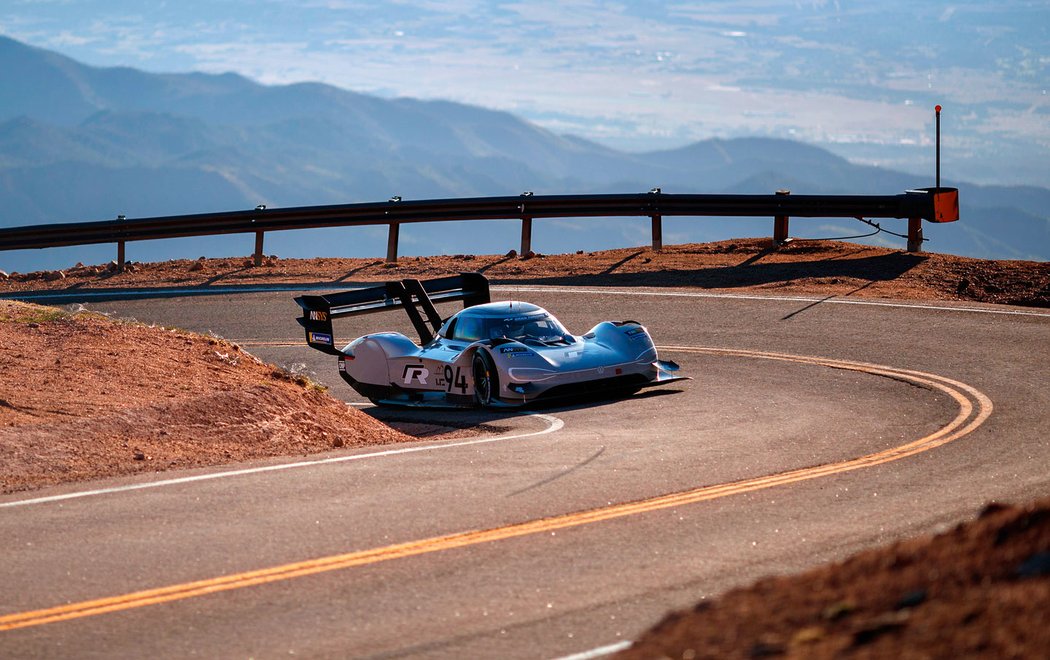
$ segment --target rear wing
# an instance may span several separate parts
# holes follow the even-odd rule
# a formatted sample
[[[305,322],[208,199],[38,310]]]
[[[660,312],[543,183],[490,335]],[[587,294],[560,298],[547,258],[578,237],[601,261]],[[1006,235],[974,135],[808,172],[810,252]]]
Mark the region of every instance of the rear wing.
[[[435,303],[463,300],[465,308],[490,302],[489,284],[485,276],[479,273],[462,273],[458,275],[422,281],[414,279],[387,282],[379,286],[322,295],[304,295],[294,299],[304,313],[297,321],[304,328],[308,345],[323,352],[334,355],[342,354],[335,344],[332,321],[336,318],[372,313],[400,308],[405,309],[423,345],[431,341],[443,322],[435,307]],[[421,307],[426,321],[420,313]]]

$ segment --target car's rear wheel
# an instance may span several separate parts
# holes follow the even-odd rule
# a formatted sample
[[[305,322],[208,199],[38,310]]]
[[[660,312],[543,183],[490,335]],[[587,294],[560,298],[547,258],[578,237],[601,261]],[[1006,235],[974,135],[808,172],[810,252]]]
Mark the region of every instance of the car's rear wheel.
[[[472,363],[472,370],[474,381],[474,394],[475,402],[482,407],[489,406],[495,401],[498,388],[498,376],[490,356],[482,349],[475,352]]]

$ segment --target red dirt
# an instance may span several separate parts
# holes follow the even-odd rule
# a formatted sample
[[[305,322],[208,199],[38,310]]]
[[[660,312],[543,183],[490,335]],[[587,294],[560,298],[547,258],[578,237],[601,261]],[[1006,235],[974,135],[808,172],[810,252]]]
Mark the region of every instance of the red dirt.
[[[315,453],[342,447],[391,443],[411,439],[328,395],[321,386],[261,362],[227,341],[186,332],[117,321],[93,314],[71,314],[50,308],[0,300],[0,492],[10,492],[61,483],[110,476],[229,463],[256,458]]]
[[[1050,600],[1050,499],[1022,507],[991,505],[976,519],[939,536],[914,539],[860,553],[844,561],[794,576],[763,579],[746,588],[732,590],[713,601],[701,603],[691,610],[672,613],[617,657],[622,659],[787,657],[792,658],[1045,658],[1050,648],[1050,628],[1045,623]]]
[[[394,265],[375,259],[281,259],[269,257],[257,268],[247,258],[180,260],[151,264],[132,264],[128,272],[115,273],[106,266],[74,267],[67,270],[13,275],[0,282],[0,295],[37,290],[83,291],[139,287],[214,287],[274,283],[332,284],[334,288],[358,282],[371,282],[410,277],[423,278],[480,270],[492,281],[591,286],[695,287],[709,290],[775,294],[981,302],[1050,308],[1050,264],[1044,262],[992,261],[932,253],[912,253],[834,241],[796,241],[775,249],[769,239],[744,239],[714,243],[670,246],[657,253],[648,248],[629,248],[589,253],[522,257],[515,255],[403,257]]]

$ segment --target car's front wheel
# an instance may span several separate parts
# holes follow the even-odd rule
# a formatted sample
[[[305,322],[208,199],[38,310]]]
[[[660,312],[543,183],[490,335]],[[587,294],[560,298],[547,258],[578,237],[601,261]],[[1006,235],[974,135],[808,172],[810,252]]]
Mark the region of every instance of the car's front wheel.
[[[478,349],[474,355],[472,363],[472,370],[474,381],[474,396],[476,404],[483,407],[491,405],[495,401],[498,388],[498,376],[490,356],[483,350]]]

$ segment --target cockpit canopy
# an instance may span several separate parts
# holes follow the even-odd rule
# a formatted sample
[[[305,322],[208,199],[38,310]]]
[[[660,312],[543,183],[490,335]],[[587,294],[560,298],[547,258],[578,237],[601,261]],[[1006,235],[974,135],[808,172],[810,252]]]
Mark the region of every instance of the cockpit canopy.
[[[514,302],[502,302],[480,305],[465,309],[447,321],[438,333],[443,338],[470,342],[503,338],[533,344],[548,344],[554,342],[568,341],[568,332],[556,318],[541,308],[531,304]]]

